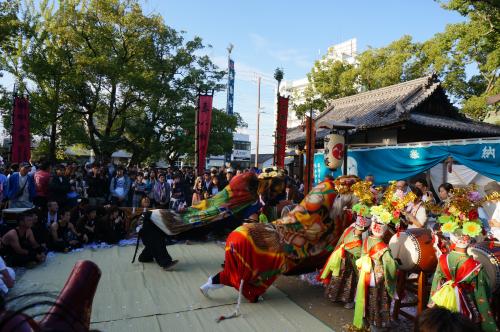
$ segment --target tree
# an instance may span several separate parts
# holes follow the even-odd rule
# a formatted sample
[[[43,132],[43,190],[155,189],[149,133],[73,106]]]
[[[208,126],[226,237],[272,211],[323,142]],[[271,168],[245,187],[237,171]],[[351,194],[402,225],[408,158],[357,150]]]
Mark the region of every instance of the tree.
[[[493,1],[451,0],[441,3],[444,9],[457,11],[466,18],[465,22],[449,24],[444,31],[421,43],[415,43],[410,36],[404,36],[384,47],[368,49],[357,56],[355,65],[332,60],[327,56],[316,62],[308,76],[309,85],[303,95],[295,96],[295,100],[304,98],[307,103],[295,103],[295,111],[299,117],[311,108],[322,111],[331,100],[364,91],[371,90],[417,78],[427,74],[436,73],[440,78],[452,101],[461,105],[464,113],[473,118],[482,120],[494,106],[486,106],[487,97],[500,93],[500,83],[498,79],[500,69],[500,33],[500,6]]]
[[[500,93],[500,83],[498,79],[500,72],[500,33],[500,6],[494,1],[451,0],[445,2],[441,2],[443,9],[456,11],[465,17],[467,21],[448,25],[443,33],[438,33],[432,38],[423,43],[418,62],[420,66],[436,72],[442,80],[444,86],[451,95],[454,101],[462,104],[462,112],[473,118],[482,120],[493,107],[485,105],[487,97]]]

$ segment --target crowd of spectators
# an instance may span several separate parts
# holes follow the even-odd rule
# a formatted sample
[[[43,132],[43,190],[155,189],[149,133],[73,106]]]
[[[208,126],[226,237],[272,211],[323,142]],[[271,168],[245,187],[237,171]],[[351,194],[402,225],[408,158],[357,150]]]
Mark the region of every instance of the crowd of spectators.
[[[152,208],[173,209],[178,211],[211,197],[223,190],[233,177],[243,171],[224,167],[211,169],[196,178],[192,168],[172,169],[127,167],[111,164],[90,163],[83,165],[73,164],[60,164],[53,167],[49,162],[41,162],[35,165],[25,162],[0,169],[0,199],[3,219],[0,228],[1,241],[0,246],[1,254],[5,261],[0,261],[0,274],[9,275],[8,270],[1,270],[3,265],[14,266],[32,266],[44,261],[48,251],[67,252],[91,242],[104,242],[112,244],[124,239],[132,228],[127,223],[127,217],[122,208],[129,207],[132,211]],[[297,177],[287,179],[290,192],[299,192],[303,187]],[[15,215],[15,223],[6,223],[6,214]]]

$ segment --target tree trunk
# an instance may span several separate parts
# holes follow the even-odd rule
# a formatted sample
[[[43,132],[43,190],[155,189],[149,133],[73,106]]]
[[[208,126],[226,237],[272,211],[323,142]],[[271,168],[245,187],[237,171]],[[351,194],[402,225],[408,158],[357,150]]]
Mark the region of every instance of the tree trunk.
[[[49,148],[49,162],[53,165],[57,162],[56,157],[57,137],[57,121],[53,121],[51,127],[50,137]]]

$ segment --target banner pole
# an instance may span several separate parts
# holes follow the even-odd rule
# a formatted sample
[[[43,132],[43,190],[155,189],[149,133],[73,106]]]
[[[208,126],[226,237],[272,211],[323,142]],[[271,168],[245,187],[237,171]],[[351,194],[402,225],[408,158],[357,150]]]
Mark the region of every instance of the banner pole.
[[[198,157],[199,152],[199,148],[198,144],[199,138],[198,136],[199,132],[198,128],[199,124],[199,117],[200,99],[200,95],[198,92],[198,98],[197,105],[195,109],[195,152],[194,161],[195,171],[196,177],[200,176],[199,171],[199,155]]]

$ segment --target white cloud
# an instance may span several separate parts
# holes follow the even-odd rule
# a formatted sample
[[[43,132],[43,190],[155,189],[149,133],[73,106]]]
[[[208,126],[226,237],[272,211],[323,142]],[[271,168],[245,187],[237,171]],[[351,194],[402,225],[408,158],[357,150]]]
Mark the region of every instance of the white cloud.
[[[250,33],[249,36],[250,39],[255,48],[259,51],[263,51],[276,60],[281,62],[290,63],[295,65],[301,68],[310,69],[313,65],[313,61],[306,55],[301,51],[297,49],[278,49],[271,46],[277,44],[256,33]]]

